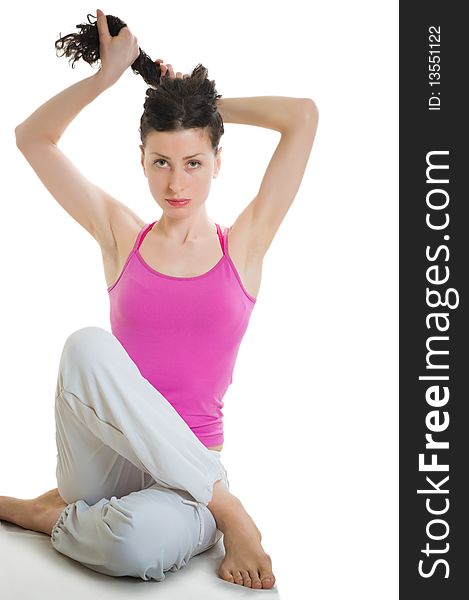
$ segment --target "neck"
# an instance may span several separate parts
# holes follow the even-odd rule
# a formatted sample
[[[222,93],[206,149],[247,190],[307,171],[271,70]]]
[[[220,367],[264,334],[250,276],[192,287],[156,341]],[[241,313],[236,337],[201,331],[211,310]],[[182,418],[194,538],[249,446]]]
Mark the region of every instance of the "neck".
[[[192,215],[186,218],[172,218],[163,213],[161,217],[153,227],[151,231],[158,231],[158,237],[164,237],[170,242],[180,245],[194,243],[208,238],[217,233],[215,223],[210,219],[206,213],[198,215]]]

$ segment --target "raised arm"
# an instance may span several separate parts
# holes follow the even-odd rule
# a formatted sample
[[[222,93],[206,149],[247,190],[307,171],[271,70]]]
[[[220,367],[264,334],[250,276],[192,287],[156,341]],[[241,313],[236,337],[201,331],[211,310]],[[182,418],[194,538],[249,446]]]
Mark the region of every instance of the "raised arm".
[[[93,75],[82,80],[65,89],[42,105],[15,129],[16,141],[18,147],[45,186],[61,206],[98,241],[102,248],[111,248],[114,244],[113,228],[132,220],[136,221],[143,227],[143,222],[126,206],[84,177],[57,145],[64,132],[73,119],[98,96],[114,84],[134,58],[139,46],[128,29],[124,28],[119,35],[118,46],[112,56],[108,51],[106,65]],[[108,30],[105,15],[98,22],[100,39],[104,39],[107,49],[109,47]]]
[[[281,137],[269,163],[256,196],[241,213],[233,225],[230,236],[240,238],[239,245],[244,247],[258,259],[262,259],[269,247],[296,195],[302,180],[314,141],[318,123],[318,109],[312,99],[277,96],[262,96],[258,97],[223,98],[217,100],[218,109],[224,122],[253,125],[280,131]]]

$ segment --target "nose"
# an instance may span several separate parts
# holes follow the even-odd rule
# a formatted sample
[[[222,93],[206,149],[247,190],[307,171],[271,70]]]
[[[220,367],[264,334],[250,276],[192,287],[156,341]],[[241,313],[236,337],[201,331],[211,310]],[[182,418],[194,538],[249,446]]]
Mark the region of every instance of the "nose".
[[[180,173],[176,168],[170,176],[169,181],[169,187],[171,191],[172,191],[174,195],[178,194],[177,197],[181,197],[184,189],[183,183],[184,173]]]

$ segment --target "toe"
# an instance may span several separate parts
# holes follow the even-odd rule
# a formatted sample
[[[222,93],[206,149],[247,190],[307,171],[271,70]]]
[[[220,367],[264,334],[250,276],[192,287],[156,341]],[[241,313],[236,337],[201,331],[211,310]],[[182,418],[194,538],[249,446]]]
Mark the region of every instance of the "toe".
[[[251,587],[255,589],[262,589],[262,583],[259,574],[260,573],[256,570],[257,571],[252,571],[250,572],[251,576]]]
[[[240,571],[243,577],[244,585],[246,587],[251,587],[251,578],[250,573],[246,570],[242,570]]]
[[[275,582],[275,577],[273,576],[271,562],[271,557],[266,554],[266,561],[263,566],[259,570],[261,582],[264,589],[268,589],[272,588]]]
[[[233,574],[235,583],[240,585],[244,585],[244,580],[242,575],[241,572],[237,571],[236,570]]]
[[[223,569],[224,570],[220,570],[218,574],[222,579],[231,583],[234,583],[234,578],[231,572],[228,571]]]
[[[275,582],[275,578],[274,578],[272,573],[268,571],[262,571],[261,569],[260,574],[260,579],[262,583],[262,587],[265,589],[269,589],[273,586]]]
[[[263,589],[269,589],[273,587],[273,579],[269,577],[270,578],[263,578],[262,581],[262,585]]]

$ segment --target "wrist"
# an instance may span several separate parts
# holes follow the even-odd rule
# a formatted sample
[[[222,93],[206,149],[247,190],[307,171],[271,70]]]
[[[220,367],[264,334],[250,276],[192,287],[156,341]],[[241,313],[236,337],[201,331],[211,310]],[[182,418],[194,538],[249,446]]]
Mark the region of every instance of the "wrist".
[[[113,85],[117,82],[119,78],[101,69],[94,75],[99,86],[104,90],[107,89]]]

